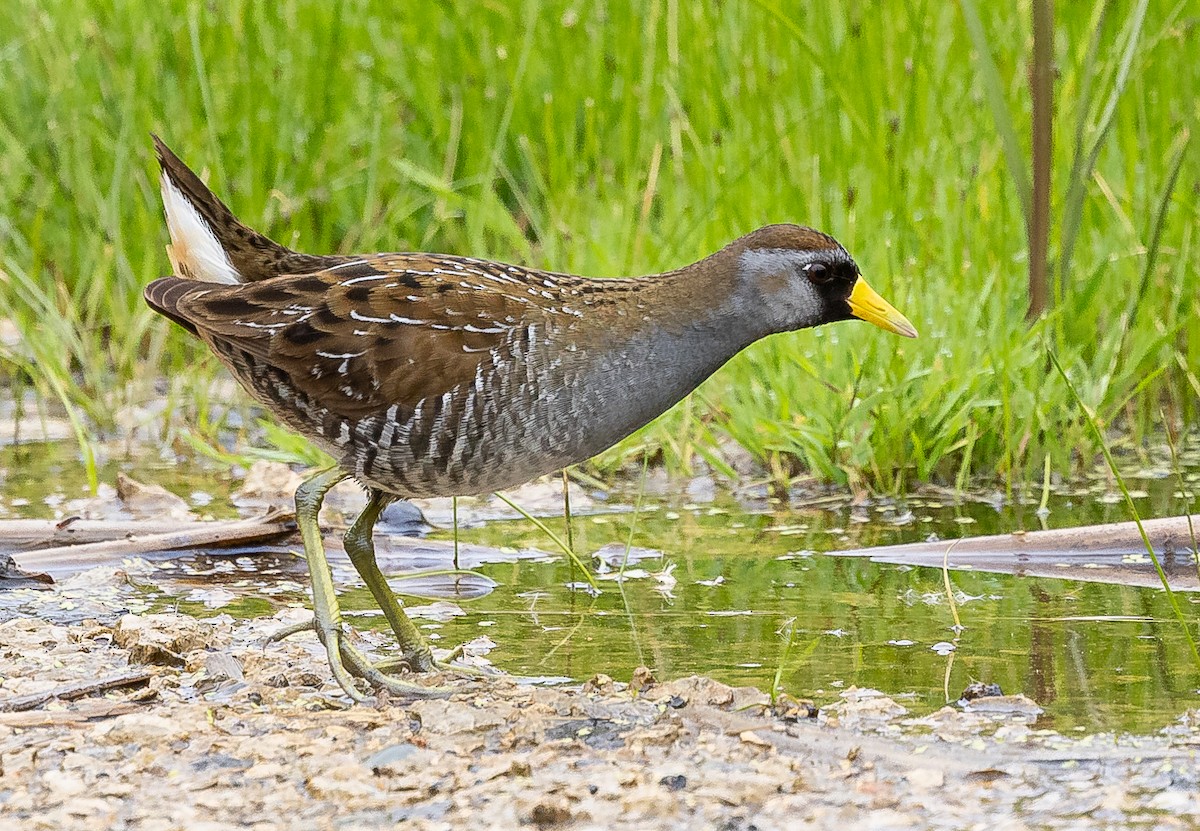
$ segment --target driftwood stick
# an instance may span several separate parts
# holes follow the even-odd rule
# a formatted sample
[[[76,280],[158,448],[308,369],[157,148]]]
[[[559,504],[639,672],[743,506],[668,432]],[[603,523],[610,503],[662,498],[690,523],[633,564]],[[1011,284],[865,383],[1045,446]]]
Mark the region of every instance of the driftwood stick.
[[[0,520],[0,553],[117,540],[135,536],[173,533],[189,526],[188,522],[153,520],[92,520],[75,517],[70,517],[60,520],[36,520],[32,519]],[[291,516],[290,512],[270,511],[257,521],[287,521]]]
[[[168,533],[179,529],[181,522],[173,521],[88,520],[77,517],[69,517],[62,520],[36,520],[32,519],[0,520],[0,549],[6,552],[58,546],[108,541],[122,538],[135,534],[151,534]]]
[[[1144,546],[1135,522],[1124,522],[1059,529],[963,538],[957,542],[950,556],[951,561],[966,561],[969,555],[1001,553],[1030,556],[1043,555],[1088,557],[1100,553],[1116,551],[1144,552]],[[1191,541],[1187,515],[1143,520],[1143,525],[1152,544],[1158,553],[1191,551]],[[924,555],[934,555],[940,561],[950,540],[931,543],[924,542],[828,552],[832,555],[876,558]],[[1200,538],[1200,515],[1193,515],[1191,520]]]
[[[0,712],[13,712],[26,711],[39,707],[52,699],[65,700],[72,700],[112,689],[143,684],[149,681],[154,673],[144,668],[111,675],[100,679],[71,682],[42,692],[12,697],[0,700]]]
[[[82,568],[119,556],[126,556],[152,552],[209,547],[224,547],[278,539],[294,532],[295,526],[290,514],[274,513],[260,518],[222,522],[176,523],[173,530],[162,533],[129,533],[139,528],[137,523],[126,523],[122,538],[76,545],[63,545],[31,551],[12,552],[12,558],[19,567],[26,570],[41,568]]]
[[[33,711],[6,713],[0,712],[0,725],[16,728],[30,728],[52,726],[71,726],[82,725],[100,719],[113,717],[137,712],[145,706],[127,701],[109,701],[100,699],[93,702],[84,702],[73,710],[51,711]]]

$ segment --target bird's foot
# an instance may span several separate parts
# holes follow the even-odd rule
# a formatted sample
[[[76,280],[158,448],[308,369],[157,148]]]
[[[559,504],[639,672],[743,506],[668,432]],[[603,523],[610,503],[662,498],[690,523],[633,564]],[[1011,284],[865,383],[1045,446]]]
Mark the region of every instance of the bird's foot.
[[[464,656],[463,646],[459,645],[443,659],[435,659],[430,654],[428,668],[420,671],[439,671],[453,674],[473,679],[480,679],[499,674],[465,664],[455,662]],[[385,659],[375,664],[376,668],[384,672],[392,672],[398,670],[414,671],[410,657],[400,656]]]
[[[428,661],[422,660],[426,655],[387,660],[376,663],[348,639],[350,630],[342,625],[322,626],[317,617],[283,627],[268,637],[266,643],[275,643],[300,632],[313,631],[324,646],[333,676],[345,693],[358,703],[368,700],[353,679],[362,679],[372,688],[407,697],[432,698],[446,697],[457,690],[451,688],[423,685],[400,679],[388,671],[404,667],[413,672],[413,667],[421,667],[416,672],[443,668],[428,655]]]

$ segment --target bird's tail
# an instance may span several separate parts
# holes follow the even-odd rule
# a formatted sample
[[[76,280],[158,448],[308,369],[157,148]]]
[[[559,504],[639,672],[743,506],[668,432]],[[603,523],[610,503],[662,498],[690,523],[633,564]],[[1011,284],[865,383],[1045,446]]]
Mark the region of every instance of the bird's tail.
[[[152,136],[162,171],[161,191],[171,242],[166,248],[175,274],[188,279],[231,284],[256,281],[286,274],[308,273],[327,266],[326,260],[339,258],[318,257],[294,252],[241,223],[221,200],[156,136]]]

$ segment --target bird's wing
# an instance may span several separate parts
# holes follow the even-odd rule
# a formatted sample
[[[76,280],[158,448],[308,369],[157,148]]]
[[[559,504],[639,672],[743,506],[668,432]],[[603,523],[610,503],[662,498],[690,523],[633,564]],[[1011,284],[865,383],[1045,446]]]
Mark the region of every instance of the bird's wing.
[[[243,377],[247,369],[229,356],[242,353],[287,375],[295,390],[345,418],[358,419],[396,405],[405,413],[424,400],[440,397],[466,385],[478,384],[503,362],[524,360],[535,343],[575,318],[560,311],[560,296],[544,289],[541,273],[484,261],[434,255],[398,254],[366,256],[311,274],[279,277],[246,284],[222,285],[166,277],[150,285],[145,293],[151,305],[207,341],[235,372]]]

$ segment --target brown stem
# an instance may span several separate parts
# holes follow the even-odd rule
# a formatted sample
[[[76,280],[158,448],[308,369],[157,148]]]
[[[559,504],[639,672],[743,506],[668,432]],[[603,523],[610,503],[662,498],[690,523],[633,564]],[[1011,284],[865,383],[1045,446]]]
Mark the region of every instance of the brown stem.
[[[1053,101],[1053,11],[1052,0],[1033,0],[1032,7],[1033,29],[1033,56],[1030,80],[1032,103],[1032,202],[1029,229],[1029,301],[1026,319],[1035,320],[1045,311],[1048,301],[1048,256],[1049,238]]]

